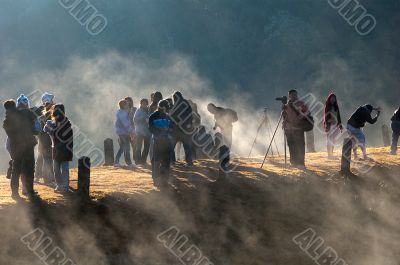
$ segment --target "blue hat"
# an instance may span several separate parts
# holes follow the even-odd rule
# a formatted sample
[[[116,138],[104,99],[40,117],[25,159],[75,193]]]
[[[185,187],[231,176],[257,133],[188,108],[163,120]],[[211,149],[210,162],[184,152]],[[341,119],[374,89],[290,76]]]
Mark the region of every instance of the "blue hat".
[[[17,107],[18,107],[22,106],[20,105],[29,106],[29,100],[25,95],[21,94],[17,99]]]

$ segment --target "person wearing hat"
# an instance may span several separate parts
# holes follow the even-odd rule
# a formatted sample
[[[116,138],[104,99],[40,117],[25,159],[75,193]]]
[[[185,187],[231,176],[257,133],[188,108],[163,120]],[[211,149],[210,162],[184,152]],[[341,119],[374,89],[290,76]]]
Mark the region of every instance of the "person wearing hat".
[[[42,177],[45,184],[52,184],[54,181],[53,167],[52,156],[52,143],[51,138],[48,133],[43,131],[45,124],[46,126],[47,121],[51,120],[51,110],[54,105],[54,96],[46,91],[42,96],[41,100],[43,105],[40,108],[42,109],[42,113],[39,119],[41,129],[38,136],[38,156],[36,161],[35,172],[35,182],[39,182]]]
[[[53,168],[54,176],[56,183],[56,187],[54,191],[57,193],[69,193],[69,163],[73,158],[73,133],[72,126],[69,120],[65,115],[65,108],[63,104],[57,104],[52,107],[51,116],[52,120],[48,120],[45,125],[43,130],[51,136],[52,144],[52,150]]]
[[[371,124],[375,124],[380,114],[381,108],[374,108],[371,104],[367,104],[360,107],[353,113],[348,121],[347,126],[347,130],[352,140],[353,144],[353,152],[355,160],[359,160],[357,152],[358,147],[360,147],[362,151],[364,160],[373,160],[367,156],[366,147],[366,138],[364,133],[363,128],[367,122]],[[373,119],[371,114],[373,110],[377,110],[377,114]]]
[[[149,129],[152,135],[152,147],[153,151],[152,162],[152,176],[154,183],[154,185],[159,187],[164,186],[168,183],[172,152],[171,144],[171,140],[172,122],[170,118],[167,113],[169,107],[169,103],[165,100],[161,100],[158,104],[157,110],[150,115],[149,120]]]
[[[11,185],[11,197],[16,200],[20,199],[19,191],[19,179],[21,175],[23,179],[23,194],[26,195],[32,199],[37,195],[33,187],[35,160],[34,149],[36,144],[37,144],[35,136],[38,132],[37,117],[29,108],[29,99],[23,94],[17,99],[16,108],[9,112],[8,112],[4,121],[3,126],[9,139],[9,149],[12,160]]]

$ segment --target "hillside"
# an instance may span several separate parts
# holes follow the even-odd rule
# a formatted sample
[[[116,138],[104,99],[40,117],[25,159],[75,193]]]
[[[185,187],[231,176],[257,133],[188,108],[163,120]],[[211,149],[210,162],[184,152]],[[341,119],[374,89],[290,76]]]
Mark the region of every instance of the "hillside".
[[[339,174],[339,161],[328,161],[323,153],[307,154],[307,171],[283,166],[283,157],[270,158],[263,169],[259,169],[261,158],[243,159],[239,168],[224,179],[219,178],[216,162],[205,160],[197,161],[193,168],[188,169],[179,163],[172,169],[176,180],[167,190],[161,191],[153,187],[149,168],[131,171],[109,167],[92,168],[91,185],[92,201],[80,205],[72,196],[65,198],[56,194],[48,187],[38,184],[37,189],[42,200],[33,204],[26,202],[15,204],[9,197],[9,181],[4,177],[0,177],[0,237],[4,242],[0,252],[0,264],[42,264],[40,259],[21,242],[20,238],[36,228],[40,228],[52,239],[53,243],[65,251],[66,256],[77,264],[180,264],[179,260],[157,239],[157,235],[172,227],[179,229],[181,235],[187,236],[188,242],[181,249],[186,249],[194,245],[214,264],[270,264],[303,265],[314,264],[313,260],[292,241],[295,236],[310,228],[323,240],[323,247],[315,248],[317,254],[330,246],[345,263],[337,264],[396,265],[400,259],[398,244],[400,237],[398,202],[400,198],[399,185],[400,157],[388,156],[388,148],[372,148],[368,150],[377,162],[368,172],[364,172],[366,163],[353,164],[354,177],[347,178]],[[76,170],[72,170],[72,187],[76,188]]]

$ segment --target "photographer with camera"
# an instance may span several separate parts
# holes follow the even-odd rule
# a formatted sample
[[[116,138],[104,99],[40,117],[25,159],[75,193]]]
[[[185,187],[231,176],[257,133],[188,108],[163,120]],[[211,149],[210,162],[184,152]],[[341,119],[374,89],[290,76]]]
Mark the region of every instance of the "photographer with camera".
[[[353,145],[353,152],[355,161],[359,159],[357,152],[358,147],[360,147],[362,151],[363,155],[363,159],[367,161],[371,159],[367,156],[366,149],[366,140],[365,135],[363,131],[363,128],[367,122],[371,124],[375,124],[377,120],[380,115],[381,108],[374,108],[372,105],[368,104],[367,105],[361,106],[354,112],[348,121],[347,128],[349,134],[352,139]],[[375,118],[372,118],[371,114],[373,110],[377,111],[377,114]]]
[[[304,126],[307,122],[307,118],[309,115],[308,107],[304,102],[298,99],[298,94],[297,90],[293,89],[288,92],[288,97],[277,98],[277,100],[281,100],[283,105],[282,109],[283,121],[283,128],[287,139],[287,143],[289,148],[290,158],[290,162],[292,166],[300,168],[305,168],[305,141],[304,132],[310,130]],[[311,123],[307,125],[308,127]]]

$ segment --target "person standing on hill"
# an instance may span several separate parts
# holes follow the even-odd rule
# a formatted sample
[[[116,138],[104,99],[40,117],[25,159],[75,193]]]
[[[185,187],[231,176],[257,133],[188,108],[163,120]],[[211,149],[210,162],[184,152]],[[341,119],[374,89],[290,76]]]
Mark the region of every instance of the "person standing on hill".
[[[326,100],[325,104],[324,115],[324,127],[327,134],[327,145],[328,159],[335,160],[334,153],[334,149],[337,139],[339,135],[343,130],[339,108],[336,95],[332,93],[330,93]]]
[[[53,166],[52,155],[52,141],[50,136],[46,133],[43,130],[48,120],[51,120],[51,110],[54,105],[54,95],[46,92],[42,96],[42,114],[39,118],[41,130],[40,131],[38,137],[39,142],[38,147],[38,156],[36,161],[35,172],[35,182],[39,182],[40,178],[43,178],[45,184],[50,184],[54,182]]]
[[[140,102],[140,108],[136,112],[134,118],[134,122],[136,134],[136,141],[135,160],[137,165],[145,165],[149,152],[150,143],[150,139],[151,135],[149,129],[149,123],[148,100],[143,98]],[[141,150],[143,146],[143,151]]]
[[[309,113],[307,105],[301,100],[299,100],[297,90],[293,89],[288,92],[288,101],[283,107],[283,126],[286,137],[290,155],[290,162],[292,166],[301,168],[305,168],[305,139],[304,130],[301,126],[301,122]]]
[[[230,149],[232,145],[232,139],[233,123],[237,122],[238,118],[237,114],[234,110],[215,106],[213,103],[209,103],[211,104],[208,104],[207,109],[210,113],[214,115],[215,124],[214,129],[220,128],[224,141],[224,145],[228,146]]]
[[[133,99],[130,97],[126,97],[125,99],[128,105],[129,110],[128,111],[129,115],[129,119],[134,129],[135,129],[134,120],[134,116],[137,110],[137,109],[134,105]],[[131,140],[130,144],[131,144],[133,156],[133,160],[135,161],[136,164],[135,150],[136,152],[136,139],[132,140]]]
[[[35,136],[38,134],[40,127],[36,116],[29,108],[29,101],[27,97],[22,94],[17,100],[16,109],[12,108],[6,112],[6,117],[4,121],[3,126],[9,139],[9,145],[11,157],[13,161],[12,163],[11,184],[11,197],[16,200],[21,199],[18,191],[19,187],[19,179],[22,174],[24,188],[22,193],[32,199],[37,196],[33,186],[35,161],[34,148],[37,143]]]
[[[45,125],[43,130],[51,136],[52,142],[53,171],[56,183],[56,187],[54,191],[57,193],[69,193],[69,162],[73,160],[73,133],[72,126],[69,120],[65,114],[65,108],[63,104],[57,104],[52,107],[51,116],[51,120],[46,121],[46,125]]]
[[[171,138],[172,126],[172,122],[170,118],[167,113],[169,103],[165,99],[159,102],[158,109],[152,113],[149,119],[149,129],[152,135],[152,146],[153,150],[152,161],[152,176],[155,186],[159,187],[164,186],[168,183],[170,171],[170,166],[172,157]]]
[[[125,161],[129,169],[134,169],[135,167],[132,162],[130,153],[131,145],[131,141],[135,141],[135,131],[133,125],[130,120],[129,113],[129,103],[124,99],[119,102],[119,109],[116,114],[116,118],[115,127],[116,133],[118,136],[119,149],[116,155],[115,162],[114,166],[119,167],[122,165],[118,164],[123,153],[126,160]]]
[[[179,91],[176,91],[173,96],[173,106],[169,112],[170,113],[170,117],[173,122],[174,126],[172,144],[172,149],[174,150],[178,142],[182,142],[184,149],[187,166],[193,166],[192,153],[192,142],[191,138],[193,131],[193,112],[189,102],[187,101]]]
[[[349,134],[352,139],[353,145],[353,152],[355,160],[359,160],[357,152],[358,147],[360,147],[362,151],[364,160],[373,160],[367,156],[366,147],[366,140],[365,135],[363,131],[363,128],[367,122],[371,124],[375,124],[380,114],[381,108],[374,108],[372,105],[368,104],[367,105],[361,106],[353,113],[348,121],[347,126],[347,130]],[[373,110],[377,111],[376,117],[372,118],[371,114]]]
[[[400,106],[394,113],[391,119],[392,136],[391,153],[392,155],[396,155],[397,153],[397,147],[400,134]]]
[[[163,99],[163,97],[161,93],[161,92],[156,91],[158,92],[154,92],[152,98],[151,103],[149,107],[149,113],[150,115],[157,110],[159,102]]]

